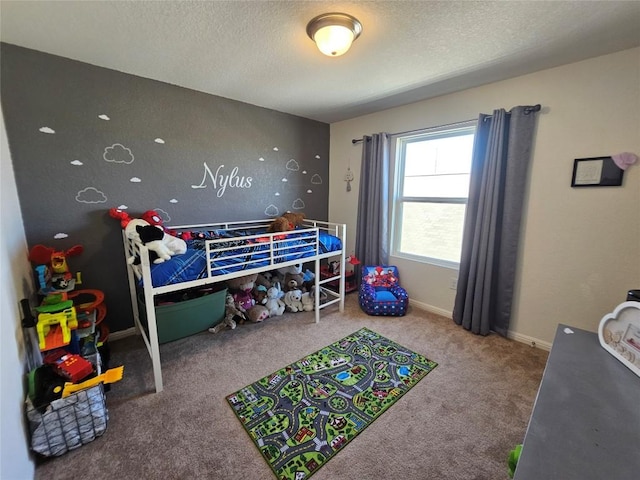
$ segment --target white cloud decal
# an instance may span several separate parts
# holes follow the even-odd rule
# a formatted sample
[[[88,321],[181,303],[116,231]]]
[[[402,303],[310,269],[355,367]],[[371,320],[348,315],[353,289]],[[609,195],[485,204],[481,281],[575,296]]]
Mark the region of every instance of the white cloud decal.
[[[139,183],[143,181],[140,178],[136,177],[132,177],[130,180],[130,182],[135,183]]]
[[[321,158],[320,155],[315,155],[316,160],[317,159],[320,159]]]
[[[171,218],[168,213],[164,210],[159,208],[154,208],[153,210],[160,216],[163,221],[163,222],[167,223],[170,222]]]
[[[79,160],[74,160],[70,162],[71,165],[78,166],[82,166],[83,164],[84,163]]]
[[[275,205],[271,204],[265,209],[265,212],[264,212],[266,216],[274,217],[278,216],[279,212],[278,208]]]
[[[290,159],[287,163],[286,165],[286,169],[289,170],[293,171],[297,171],[299,170],[299,166],[298,162],[294,159]]]
[[[54,235],[54,239],[63,239],[68,237],[68,234],[64,233],[58,233]]]
[[[282,178],[282,182],[288,182],[288,179],[286,178]]]
[[[75,198],[77,202],[83,203],[87,203],[91,204],[96,203],[106,203],[107,199],[104,193],[98,190],[94,187],[87,187],[77,193]]]
[[[263,162],[266,160],[262,157],[261,156],[258,160],[262,162]]]
[[[117,207],[120,210],[127,210],[128,208],[129,207],[123,204]]]
[[[277,192],[276,191],[275,196],[280,196],[280,194],[281,193]]]
[[[110,120],[110,116],[109,118],[106,114],[100,114],[102,115],[98,115],[98,118],[103,120],[108,121]]]
[[[319,174],[314,174],[311,179],[311,183],[314,184],[321,184],[323,183],[322,179]]]
[[[307,174],[307,171],[305,170],[302,171],[303,174]]]
[[[49,127],[41,127],[39,130],[40,132],[48,134],[55,134],[55,130]]]
[[[279,148],[277,147],[273,147],[273,151],[279,151]]]
[[[119,163],[131,164],[134,160],[134,156],[130,149],[121,144],[117,143],[105,148],[103,155],[104,160],[108,162]]]
[[[307,193],[311,194],[313,192],[311,191],[313,190],[309,189],[308,188]]]
[[[161,138],[158,138],[154,139],[154,143],[155,142],[159,144],[165,144],[165,141]]]
[[[292,207],[292,208],[297,210],[306,208],[305,207],[305,204],[303,200],[299,198],[298,198],[293,202]]]
[[[174,204],[179,202],[178,201],[178,200],[174,198],[169,201],[169,202]]]

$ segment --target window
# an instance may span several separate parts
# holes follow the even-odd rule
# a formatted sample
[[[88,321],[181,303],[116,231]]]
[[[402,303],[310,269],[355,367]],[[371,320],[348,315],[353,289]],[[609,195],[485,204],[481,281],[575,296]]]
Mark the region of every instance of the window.
[[[459,267],[465,213],[468,195],[471,161],[475,130],[475,121],[458,125],[427,130],[422,133],[396,137],[396,181],[394,201],[393,255],[455,268]]]

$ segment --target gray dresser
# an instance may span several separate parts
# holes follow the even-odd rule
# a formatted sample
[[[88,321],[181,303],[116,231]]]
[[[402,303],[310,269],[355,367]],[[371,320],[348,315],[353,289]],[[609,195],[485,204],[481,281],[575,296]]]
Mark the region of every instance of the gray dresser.
[[[522,453],[513,480],[640,480],[640,378],[600,346],[597,334],[571,327],[572,334],[563,333],[567,326],[560,324],[558,328],[540,386],[524,441]]]

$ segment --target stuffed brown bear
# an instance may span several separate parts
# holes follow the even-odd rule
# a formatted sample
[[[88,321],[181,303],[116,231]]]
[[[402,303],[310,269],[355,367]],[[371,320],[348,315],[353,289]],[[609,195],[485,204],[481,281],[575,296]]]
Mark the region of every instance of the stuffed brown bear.
[[[290,224],[294,226],[293,227],[292,230],[302,225],[305,219],[305,215],[306,214],[302,213],[287,212],[281,216],[287,219]]]
[[[305,218],[305,214],[303,213],[287,212],[281,216],[274,219],[268,227],[267,230],[268,233],[279,232],[284,232],[294,230],[296,227],[301,226]]]
[[[290,223],[285,217],[281,216],[273,219],[271,223],[267,228],[266,232],[268,233],[292,231],[294,227]]]
[[[285,274],[283,290],[285,292],[298,289],[302,289],[303,283],[303,276],[300,274],[288,272]]]

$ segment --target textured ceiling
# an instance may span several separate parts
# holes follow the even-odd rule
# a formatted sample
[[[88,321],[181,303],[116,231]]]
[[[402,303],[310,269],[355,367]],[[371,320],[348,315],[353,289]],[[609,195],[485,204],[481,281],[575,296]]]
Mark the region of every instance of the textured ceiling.
[[[640,1],[369,1],[347,2],[307,1],[4,1],[0,5],[0,39],[5,42],[329,123],[475,86],[640,45]],[[363,25],[363,33],[346,55],[336,58],[323,56],[305,33],[306,24],[314,15],[339,10],[356,16]]]

